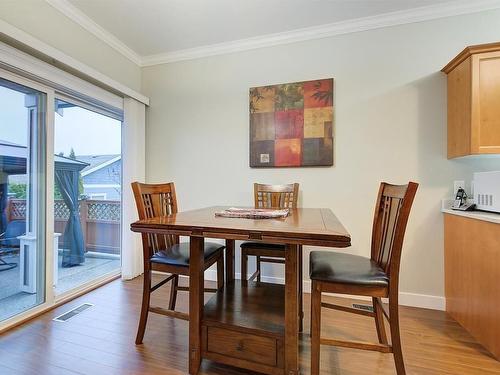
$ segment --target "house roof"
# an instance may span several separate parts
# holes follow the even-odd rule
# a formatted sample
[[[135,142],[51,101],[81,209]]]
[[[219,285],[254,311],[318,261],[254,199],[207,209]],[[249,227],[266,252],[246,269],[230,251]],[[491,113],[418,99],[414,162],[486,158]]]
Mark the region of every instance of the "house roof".
[[[121,154],[112,154],[108,155],[79,155],[75,158],[88,164],[88,166],[82,170],[81,174],[84,176],[88,175],[117,161],[121,159]]]
[[[26,147],[12,142],[0,139],[0,145],[14,146],[17,147]]]
[[[55,163],[72,164],[76,164],[81,166],[86,165],[86,167],[88,167],[88,163],[85,162],[78,159],[73,159],[71,158],[58,155],[54,155],[54,159]]]
[[[0,139],[0,159],[3,172],[10,174],[25,174],[26,172],[27,147],[25,146]],[[82,161],[56,155],[54,157],[56,169],[64,169],[81,170],[88,165]]]

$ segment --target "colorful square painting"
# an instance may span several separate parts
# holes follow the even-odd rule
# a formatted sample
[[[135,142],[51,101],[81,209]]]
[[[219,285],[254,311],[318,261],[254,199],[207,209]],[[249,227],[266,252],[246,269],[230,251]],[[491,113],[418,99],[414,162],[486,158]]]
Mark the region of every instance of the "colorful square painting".
[[[317,80],[250,88],[250,167],[289,167],[312,166],[333,166],[333,79]]]

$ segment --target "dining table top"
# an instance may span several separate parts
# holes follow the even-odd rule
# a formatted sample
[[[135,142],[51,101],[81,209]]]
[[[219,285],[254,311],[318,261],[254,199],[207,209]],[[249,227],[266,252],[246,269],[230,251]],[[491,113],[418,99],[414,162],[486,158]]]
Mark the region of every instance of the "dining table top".
[[[216,212],[226,210],[228,206],[214,206],[205,208],[185,211],[166,216],[151,218],[137,221],[131,224],[131,230],[135,232],[173,234],[187,236],[241,240],[250,240],[276,243],[334,247],[347,247],[351,245],[351,239],[350,235],[331,210],[327,208],[302,208],[290,209],[289,215],[285,218],[261,219],[233,218],[215,216]]]

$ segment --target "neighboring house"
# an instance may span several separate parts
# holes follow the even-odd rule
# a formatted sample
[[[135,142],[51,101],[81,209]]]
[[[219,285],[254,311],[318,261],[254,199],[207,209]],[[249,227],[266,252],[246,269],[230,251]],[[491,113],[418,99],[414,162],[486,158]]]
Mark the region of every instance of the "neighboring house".
[[[121,155],[79,155],[75,157],[78,160],[86,163],[90,165],[83,169],[81,173],[84,191],[83,194],[89,197],[89,199],[110,200],[121,200],[121,177],[122,164]]]
[[[114,154],[112,155],[86,155],[76,156],[76,162],[82,162],[88,164],[81,172],[83,187],[83,194],[90,199],[99,200],[121,200],[121,172],[122,168],[121,155]],[[13,175],[9,176],[9,183],[23,184],[27,184],[27,177],[24,173],[19,175]],[[66,162],[72,159],[55,155],[55,162]],[[4,141],[0,140],[0,147]]]

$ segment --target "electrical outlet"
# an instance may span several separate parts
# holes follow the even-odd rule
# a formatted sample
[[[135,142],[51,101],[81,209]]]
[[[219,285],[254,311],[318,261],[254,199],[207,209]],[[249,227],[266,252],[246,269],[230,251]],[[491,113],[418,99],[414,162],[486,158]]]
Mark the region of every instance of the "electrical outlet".
[[[463,180],[457,180],[453,182],[455,183],[454,184],[453,197],[455,197],[457,192],[459,188],[463,188],[465,191],[465,181]]]

